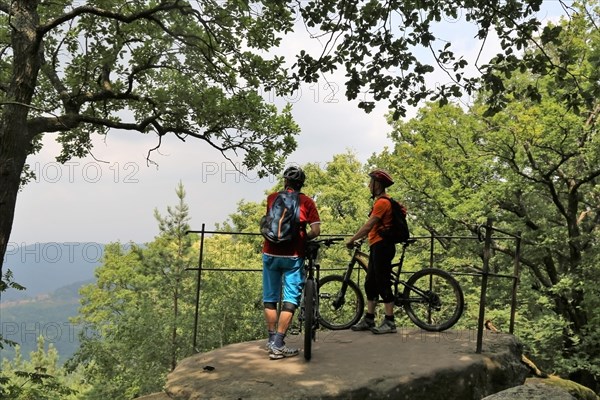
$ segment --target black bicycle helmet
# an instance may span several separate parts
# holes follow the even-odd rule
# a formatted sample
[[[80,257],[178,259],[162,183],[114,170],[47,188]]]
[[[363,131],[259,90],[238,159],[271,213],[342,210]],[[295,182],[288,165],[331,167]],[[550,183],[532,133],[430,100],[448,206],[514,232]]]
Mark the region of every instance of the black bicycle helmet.
[[[305,175],[304,171],[300,168],[296,166],[289,166],[284,172],[283,177],[289,181],[303,185],[305,181]]]
[[[369,173],[369,176],[375,180],[381,182],[384,187],[388,187],[395,183],[394,182],[389,174],[385,171],[381,169],[375,169]]]

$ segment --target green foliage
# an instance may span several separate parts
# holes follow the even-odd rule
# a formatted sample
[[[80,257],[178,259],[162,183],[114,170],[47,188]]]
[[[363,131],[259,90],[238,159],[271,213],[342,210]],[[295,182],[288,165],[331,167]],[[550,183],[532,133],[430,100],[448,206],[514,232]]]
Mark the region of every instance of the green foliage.
[[[475,94],[482,89],[489,93],[485,100],[489,115],[506,107],[515,91],[505,82],[515,74],[527,70],[537,74],[550,75],[574,85],[565,88],[563,100],[572,107],[593,101],[591,94],[578,88],[595,75],[564,68],[576,58],[570,42],[563,41],[560,27],[549,25],[543,26],[540,9],[542,0],[519,2],[469,2],[429,1],[414,2],[396,1],[386,2],[368,1],[350,2],[338,1],[310,1],[299,8],[305,23],[325,44],[317,55],[303,50],[297,57],[299,79],[309,82],[315,82],[321,74],[343,69],[346,77],[346,97],[356,99],[360,93],[369,92],[373,100],[359,102],[359,107],[368,112],[373,110],[377,101],[388,100],[392,118],[396,120],[406,114],[407,106],[415,106],[424,100],[436,101],[445,106],[452,98]],[[456,51],[456,44],[441,35],[458,19],[463,23],[474,25],[477,39],[481,40],[483,48],[492,32],[501,48],[491,62],[481,65],[481,59],[469,60]],[[597,2],[575,2],[572,7],[564,8],[565,16],[575,23],[583,18],[593,23]],[[534,83],[521,93],[534,100],[540,99],[542,94]],[[558,54],[523,52],[523,50],[546,48],[550,46],[562,49]],[[448,78],[446,83],[430,76],[435,70],[445,72]],[[477,69],[482,75],[473,77],[465,71],[478,61]],[[438,83],[435,88],[430,85],[431,77]]]
[[[204,250],[202,278],[202,285],[200,289],[200,315],[197,347],[198,351],[206,351],[232,343],[262,338],[266,336],[262,306],[262,261],[260,251],[261,247],[256,245],[258,241],[262,242],[257,236],[239,237],[222,234],[207,238],[204,243]]]
[[[21,34],[28,28],[20,24],[4,24],[0,34],[0,42],[10,49],[0,64],[1,86],[6,88],[13,84],[10,72],[18,62],[31,58],[34,94],[30,100],[30,141],[38,143],[40,133],[59,131],[58,141],[62,144],[61,162],[88,154],[92,146],[92,134],[106,135],[111,128],[157,133],[158,137],[173,133],[180,138],[194,137],[211,144],[225,154],[237,149],[244,158],[243,164],[250,169],[257,168],[261,175],[269,171],[273,172],[287,154],[295,149],[294,137],[300,130],[291,117],[289,106],[279,112],[273,104],[266,104],[257,91],[274,88],[279,94],[291,91],[282,57],[264,57],[265,52],[279,45],[282,34],[291,31],[294,15],[286,3],[261,1],[255,7],[238,1],[189,3],[176,1],[159,2],[145,1],[124,5],[120,2],[102,1],[79,6],[64,2],[27,8],[24,12],[35,23],[43,54],[29,54],[20,47],[12,48],[13,38]],[[58,126],[55,117],[46,118],[48,113],[62,117]]]
[[[148,352],[149,346],[160,347],[163,341],[157,341],[164,325],[152,323],[151,318],[155,318],[153,304],[156,299],[155,294],[151,292],[152,280],[143,273],[139,255],[133,250],[125,252],[120,244],[116,243],[106,246],[103,256],[103,264],[96,272],[97,282],[81,288],[82,303],[79,316],[73,322],[83,325],[83,331],[80,337],[80,348],[74,357],[66,364],[69,369],[81,364],[93,387],[86,398],[126,398],[125,394],[133,394],[146,384],[155,389],[155,378],[166,372],[165,360],[145,364],[143,356],[152,357],[154,350]],[[138,365],[144,365],[143,371],[154,377],[151,383],[138,372]]]
[[[80,330],[78,326],[68,323],[69,319],[78,314],[78,290],[82,283],[80,281],[74,285],[55,292],[46,298],[18,304],[4,304],[2,310],[2,323],[4,334],[4,338],[16,344],[18,342],[23,353],[28,354],[36,349],[37,345],[35,341],[37,335],[43,335],[55,348],[60,355],[60,365],[76,351],[79,344],[77,340],[77,334]],[[8,346],[0,351],[0,357],[11,358],[13,351]]]
[[[27,289],[13,280],[13,274],[11,270],[7,269],[2,278],[1,276],[0,283],[0,293],[5,291],[9,289],[12,289],[21,291]]]
[[[106,136],[111,130],[155,134],[157,145],[149,149],[148,162],[153,152],[161,147],[163,136],[171,134],[182,141],[193,138],[204,142],[233,163],[232,157],[240,157],[242,169],[256,170],[260,177],[277,171],[287,155],[297,148],[295,137],[301,130],[292,117],[290,104],[280,108],[262,98],[261,90],[272,90],[280,96],[293,90],[283,57],[267,55],[281,42],[281,35],[290,31],[294,21],[294,13],[286,3],[269,0],[251,2],[207,0],[193,3],[178,0],[121,2],[116,0],[77,2],[59,0],[55,2],[37,2],[21,6],[17,3],[0,2],[0,154],[2,198],[8,199],[0,210],[0,282],[2,278],[2,264],[11,229],[19,187],[34,178],[34,173],[26,162],[28,156],[41,150],[41,138],[46,133],[54,133],[63,150],[56,158],[60,162],[87,155],[92,151],[94,135]]]
[[[67,363],[68,368],[81,367],[93,387],[85,394],[85,399],[128,399],[162,390],[167,373],[175,368],[178,361],[198,351],[206,351],[232,343],[256,339],[264,336],[261,295],[260,250],[253,241],[222,235],[205,238],[203,245],[203,267],[197,335],[194,339],[197,283],[199,236],[187,233],[189,216],[183,187],[180,183],[176,191],[179,201],[176,206],[167,208],[166,217],[155,211],[160,233],[154,241],[142,247],[133,246],[126,250],[119,242],[106,246],[102,266],[96,270],[97,282],[81,289],[82,300],[80,315],[75,321],[84,325],[79,352]],[[227,272],[211,271],[217,268],[244,270],[254,268],[254,272]]]
[[[90,384],[81,395],[88,399],[114,398],[126,399],[161,390],[166,375],[178,361],[196,352],[203,352],[232,343],[264,338],[265,332],[261,298],[261,238],[257,233],[258,222],[265,209],[264,203],[240,202],[237,212],[224,223],[219,233],[204,235],[202,272],[195,270],[199,254],[199,237],[188,234],[185,192],[181,183],[176,191],[179,201],[174,207],[168,207],[166,217],[156,212],[160,234],[147,246],[125,249],[118,243],[107,246],[102,267],[97,270],[97,282],[82,289],[83,302],[77,322],[86,324],[80,352],[69,362]],[[527,353],[545,370],[566,373],[584,368],[596,374],[593,347],[598,341],[595,325],[598,321],[598,291],[592,283],[597,279],[597,269],[587,257],[594,252],[586,251],[581,262],[581,276],[574,270],[561,272],[560,279],[550,287],[543,287],[535,270],[543,271],[543,246],[557,247],[556,240],[536,241],[537,230],[544,231],[548,225],[552,236],[561,237],[560,225],[551,218],[533,232],[528,231],[527,219],[513,219],[507,205],[514,187],[522,192],[531,191],[532,214],[541,219],[553,212],[541,189],[524,183],[521,176],[497,160],[503,144],[514,146],[515,135],[502,136],[500,129],[486,139],[477,135],[478,130],[489,127],[475,109],[468,112],[449,106],[442,108],[434,106],[422,111],[419,118],[404,124],[396,124],[393,136],[397,144],[393,151],[385,151],[371,160],[370,164],[390,168],[396,181],[392,194],[408,205],[414,231],[424,236],[407,253],[405,272],[429,265],[430,242],[426,239],[430,234],[464,232],[469,236],[434,239],[433,265],[454,272],[465,292],[466,310],[457,328],[475,330],[478,316],[480,276],[464,274],[481,268],[482,244],[477,239],[475,226],[492,211],[503,217],[494,222],[505,229],[522,228],[524,238],[516,332],[525,341]],[[368,169],[351,154],[336,155],[324,168],[312,164],[304,165],[308,180],[303,191],[317,200],[325,234],[352,233],[365,219],[371,203],[366,186]],[[486,317],[502,330],[508,330],[512,281],[492,277],[488,289]],[[510,275],[514,267],[514,241],[496,238],[490,268],[495,273]],[[560,298],[570,299],[577,290],[584,294],[580,307],[590,321],[577,331],[573,322],[558,307]],[[323,274],[333,273],[334,267],[343,267],[350,257],[342,245],[323,250],[320,260]],[[197,337],[193,337],[197,289],[200,295]],[[540,113],[529,121],[528,128],[543,119]],[[230,235],[228,231],[240,231],[249,235]],[[399,324],[413,326],[403,317]],[[195,287],[200,273],[202,286]],[[465,128],[461,130],[453,129],[458,123]],[[272,190],[280,189],[280,182]]]
[[[537,39],[538,21],[532,17],[541,2],[486,4],[465,8],[457,3],[307,2],[298,9],[307,25],[340,37],[318,60],[303,52],[298,59],[298,78],[310,82],[341,65],[346,69],[348,99],[367,89],[376,100],[390,99],[393,120],[427,97],[446,103],[448,98],[474,92],[477,81],[461,76],[468,63],[445,44],[434,60],[457,79],[435,92],[424,83],[433,68],[414,55],[415,47],[434,45],[432,30],[434,23],[465,9],[467,21],[477,21],[480,39],[495,28],[503,50],[485,70],[478,104],[468,112],[453,106],[427,105],[414,120],[394,123],[394,148],[371,158],[370,164],[388,168],[397,181],[390,194],[407,204],[413,233],[424,236],[464,232],[470,239],[441,238],[435,242],[433,265],[456,272],[468,272],[481,265],[482,251],[475,228],[493,215],[497,226],[524,234],[517,332],[544,367],[565,373],[584,370],[598,377],[599,310],[597,231],[600,199],[597,184],[600,151],[595,126],[598,92],[599,34],[581,6],[570,22],[546,26]],[[183,2],[118,2],[107,0],[73,8],[66,0],[27,9],[37,26],[44,60],[28,55],[34,73],[25,80],[34,92],[14,100],[6,90],[1,99],[30,104],[29,120],[18,120],[3,108],[2,122],[16,121],[29,135],[25,152],[39,151],[41,133],[59,131],[60,162],[89,154],[93,133],[104,135],[112,128],[165,135],[203,139],[226,155],[235,150],[243,154],[245,167],[259,169],[259,175],[278,170],[283,157],[295,149],[294,137],[299,131],[288,106],[281,111],[261,98],[259,88],[274,89],[281,94],[292,89],[281,57],[261,57],[280,42],[279,33],[291,31],[294,15],[289,2],[204,1],[193,6]],[[188,211],[182,184],[175,191],[180,202],[165,215],[155,212],[160,234],[150,244],[126,249],[118,242],[106,247],[96,283],[83,288],[80,315],[74,322],[83,324],[82,347],[69,364],[71,374],[57,367],[58,353],[40,342],[29,363],[23,361],[17,348],[15,360],[3,363],[2,395],[25,399],[107,398],[126,399],[161,390],[166,374],[184,357],[231,343],[264,337],[260,271],[260,237],[219,234],[204,238],[202,284],[197,288],[198,236],[187,234]],[[304,166],[308,179],[303,192],[317,200],[325,234],[352,233],[365,221],[370,206],[365,167],[351,154],[336,155],[325,168],[311,164]],[[509,318],[506,306],[511,282],[498,279],[490,286],[487,316],[504,329]],[[265,205],[242,202],[223,228],[254,234]],[[479,277],[460,276],[468,305],[460,327],[473,328],[477,310]],[[493,272],[510,274],[515,247],[512,241],[494,240]],[[8,88],[19,61],[28,58],[16,47],[0,60],[0,86]],[[1,14],[0,42],[10,49],[22,27]],[[322,266],[341,266],[349,257],[340,245],[322,252]],[[427,265],[429,248],[424,241],[409,253],[406,269]],[[201,294],[197,337],[193,337],[196,293]],[[516,57],[513,48],[527,48],[534,40],[544,46]],[[403,21],[394,31],[386,27],[393,14]],[[8,272],[0,283],[18,289]],[[369,112],[375,106],[371,101],[358,105]],[[404,74],[390,76],[392,67],[399,67]]]
[[[68,374],[64,369],[58,367],[58,353],[51,343],[45,351],[44,338],[39,336],[37,350],[30,353],[30,361],[24,361],[18,344],[15,349],[15,356],[13,361],[2,360],[2,374],[0,374],[0,397],[18,400],[27,400],[31,399],[42,400],[74,400],[88,389],[88,385],[84,383],[80,369]]]
[[[516,331],[523,339],[534,357],[547,368],[563,374],[585,372],[596,377],[600,376],[594,361],[598,356],[598,334],[591,323],[598,320],[597,288],[599,254],[596,246],[600,211],[597,185],[600,149],[595,126],[596,104],[582,104],[583,108],[564,103],[563,94],[569,93],[575,82],[569,79],[558,80],[554,75],[540,76],[524,72],[513,74],[502,82],[517,94],[526,91],[534,84],[542,96],[540,101],[532,101],[526,96],[514,95],[501,111],[490,117],[485,104],[488,93],[482,92],[476,105],[467,111],[449,104],[443,108],[433,104],[421,109],[417,117],[407,122],[393,122],[394,149],[373,157],[371,162],[387,166],[399,180],[396,188],[404,195],[417,223],[429,234],[467,233],[472,236],[477,233],[477,226],[492,216],[494,226],[522,236],[520,263],[524,269],[521,275]],[[598,61],[589,55],[594,54],[598,32],[582,17],[574,19],[572,26],[564,22],[551,34],[557,37],[539,52],[560,59],[564,68],[579,76],[596,73]],[[465,270],[481,267],[481,245],[476,240],[469,243],[440,239],[443,248],[442,265],[455,264]],[[500,239],[501,233],[494,235],[492,271],[511,275],[515,244],[513,240]],[[489,293],[489,308],[493,310],[507,300],[511,288],[501,289],[500,280],[494,280]],[[509,314],[499,308],[488,313],[506,330]],[[477,301],[476,293],[471,290],[471,284],[464,284],[468,303]],[[582,85],[581,90],[595,90],[593,82]],[[473,310],[467,310],[466,318],[474,318]],[[555,47],[557,39],[564,43],[564,47]]]
[[[310,82],[342,65],[346,69],[348,98],[367,88],[375,100],[391,99],[394,149],[384,149],[364,166],[351,154],[336,155],[325,167],[308,163],[305,193],[316,199],[322,221],[322,234],[352,233],[365,221],[370,205],[366,173],[371,165],[389,169],[397,182],[389,193],[407,205],[413,234],[433,240],[432,265],[457,273],[468,305],[458,327],[472,330],[477,322],[480,276],[470,273],[482,267],[482,243],[476,239],[480,226],[491,216],[496,227],[523,235],[516,330],[534,359],[546,369],[563,374],[584,372],[600,377],[597,361],[599,346],[598,248],[600,149],[597,135],[599,36],[594,20],[598,12],[575,3],[573,18],[541,28],[533,16],[541,2],[465,5],[457,3],[347,2],[329,1],[298,5],[307,25],[338,36],[317,60],[304,51],[298,58],[298,78]],[[205,139],[224,153],[241,150],[246,167],[277,171],[283,157],[295,148],[294,136],[298,131],[288,106],[280,112],[256,94],[261,85],[283,93],[290,89],[282,58],[265,59],[256,55],[279,44],[278,33],[291,30],[294,14],[287,3],[264,1],[259,13],[246,2],[202,2],[194,8],[180,2],[119,4],[105,0],[73,13],[72,25],[51,22],[71,7],[67,1],[40,8],[46,62],[34,88],[31,116],[39,117],[29,133],[60,130],[61,161],[90,151],[92,133],[104,134],[111,127]],[[156,212],[160,233],[151,244],[125,249],[118,242],[107,247],[96,283],[83,289],[79,321],[85,328],[80,351],[68,366],[84,374],[91,386],[82,392],[87,399],[125,399],[160,390],[165,376],[182,357],[232,343],[265,336],[261,304],[260,253],[262,239],[256,235],[228,235],[228,230],[254,234],[266,205],[240,201],[236,213],[219,228],[220,233],[203,238],[203,271],[196,271],[200,238],[186,234],[188,213],[181,184],[176,192],[180,202],[164,216]],[[483,71],[483,87],[474,106],[467,110],[452,105],[428,104],[411,121],[396,121],[406,108],[428,97],[442,104],[462,93],[475,93],[478,81],[461,76],[468,64],[447,45],[437,51],[435,60],[456,78],[434,92],[424,84],[432,68],[414,55],[415,47],[434,45],[433,23],[464,10],[466,20],[477,22],[481,39],[495,28],[503,50]],[[511,318],[507,309],[512,281],[491,277],[485,315],[505,331]],[[491,272],[512,275],[516,242],[494,235]],[[429,241],[421,240],[407,255],[407,270],[429,265]],[[54,391],[39,389],[53,380],[34,369],[2,380],[22,379],[42,396]],[[342,245],[322,251],[321,266],[343,266],[349,257]],[[8,79],[12,60],[9,54],[0,61],[0,77]],[[195,293],[200,295],[198,331],[194,338]],[[63,116],[58,128],[41,110]],[[388,28],[394,14],[403,21],[397,31]],[[10,44],[8,24],[3,24],[0,40]],[[134,122],[121,121],[123,109],[132,111]],[[360,107],[370,111],[375,103],[361,102]],[[391,77],[392,67],[399,67],[404,73]],[[540,43],[535,51],[514,52]],[[201,272],[202,285],[195,287]]]
[[[24,287],[13,280],[13,273],[9,268],[2,276],[0,273],[0,299],[2,293],[8,290],[9,288],[17,290],[25,290],[25,287]],[[5,345],[9,345],[14,346],[16,343],[10,340],[5,339],[1,333],[0,335],[0,349],[3,349]]]
[[[303,191],[312,197],[318,204],[318,209],[323,222],[320,234],[352,234],[366,221],[370,206],[369,200],[370,196],[367,186],[369,179],[366,170],[352,153],[345,154],[334,155],[331,161],[323,168],[317,165],[309,164],[304,167],[307,177],[307,181]]]
[[[106,247],[102,266],[96,270],[97,282],[81,289],[82,305],[77,322],[84,324],[87,330],[81,337],[81,348],[68,365],[83,364],[93,386],[86,398],[130,398],[161,390],[166,374],[174,368],[178,360],[192,354],[191,344],[191,328],[193,323],[194,285],[193,276],[186,270],[195,266],[198,258],[197,236],[186,234],[189,229],[188,205],[184,203],[185,193],[181,182],[176,191],[179,202],[174,208],[168,207],[166,218],[155,210],[160,232],[154,241],[141,248],[133,245],[127,252],[118,242]]]

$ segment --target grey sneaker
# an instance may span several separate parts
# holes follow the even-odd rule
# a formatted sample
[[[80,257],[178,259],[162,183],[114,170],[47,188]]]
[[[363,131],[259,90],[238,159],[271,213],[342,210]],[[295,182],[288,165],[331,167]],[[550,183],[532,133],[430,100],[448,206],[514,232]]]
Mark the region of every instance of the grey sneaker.
[[[375,327],[375,321],[370,319],[364,318],[361,321],[356,324],[351,326],[351,330],[356,331],[362,331],[369,330],[374,327]]]
[[[386,319],[385,318],[379,327],[373,327],[369,330],[375,334],[395,333],[397,332],[395,323],[392,321]]]
[[[269,357],[271,360],[275,360],[288,357],[292,357],[298,355],[300,350],[296,348],[292,348],[288,347],[284,344],[283,346],[279,348],[272,345],[269,351]]]
[[[270,352],[270,350],[274,342],[272,341],[267,341],[264,347],[265,350]]]

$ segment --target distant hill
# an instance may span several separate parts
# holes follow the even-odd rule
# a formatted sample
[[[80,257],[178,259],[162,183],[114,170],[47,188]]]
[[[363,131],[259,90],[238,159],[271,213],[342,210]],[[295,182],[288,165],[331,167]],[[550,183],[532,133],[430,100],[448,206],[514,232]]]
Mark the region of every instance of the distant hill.
[[[35,350],[38,336],[43,336],[47,345],[51,343],[57,348],[61,363],[65,362],[76,351],[79,346],[78,334],[80,329],[68,320],[78,314],[79,302],[80,297],[78,292],[81,286],[94,282],[94,278],[84,281],[76,282],[60,288],[47,295],[39,295],[34,299],[24,299],[7,301],[3,298],[0,308],[2,334],[4,338],[20,344],[23,357],[29,360],[29,353]],[[0,353],[0,358],[12,359],[14,355],[14,347],[5,347]]]
[[[37,296],[49,294],[60,288],[75,282],[85,281],[94,278],[94,269],[100,265],[104,249],[104,244],[92,242],[73,242],[51,243],[37,243],[25,246],[8,245],[3,270],[10,269],[14,275],[14,281],[26,287],[25,291],[8,290],[1,295],[2,302],[36,298]]]

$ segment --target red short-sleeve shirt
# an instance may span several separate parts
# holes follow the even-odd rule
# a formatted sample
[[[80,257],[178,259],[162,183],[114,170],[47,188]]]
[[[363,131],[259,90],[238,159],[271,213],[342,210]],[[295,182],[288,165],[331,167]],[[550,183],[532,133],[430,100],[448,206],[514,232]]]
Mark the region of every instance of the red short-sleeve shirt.
[[[320,223],[320,219],[315,202],[309,197],[300,192],[299,196],[300,208],[300,234],[299,239],[288,243],[280,244],[271,243],[265,239],[262,250],[264,254],[276,256],[283,256],[294,257],[292,256],[304,257],[305,247],[307,239],[306,228],[307,225],[311,225],[316,223]],[[267,212],[270,208],[278,193],[276,192],[271,194],[267,198]]]

